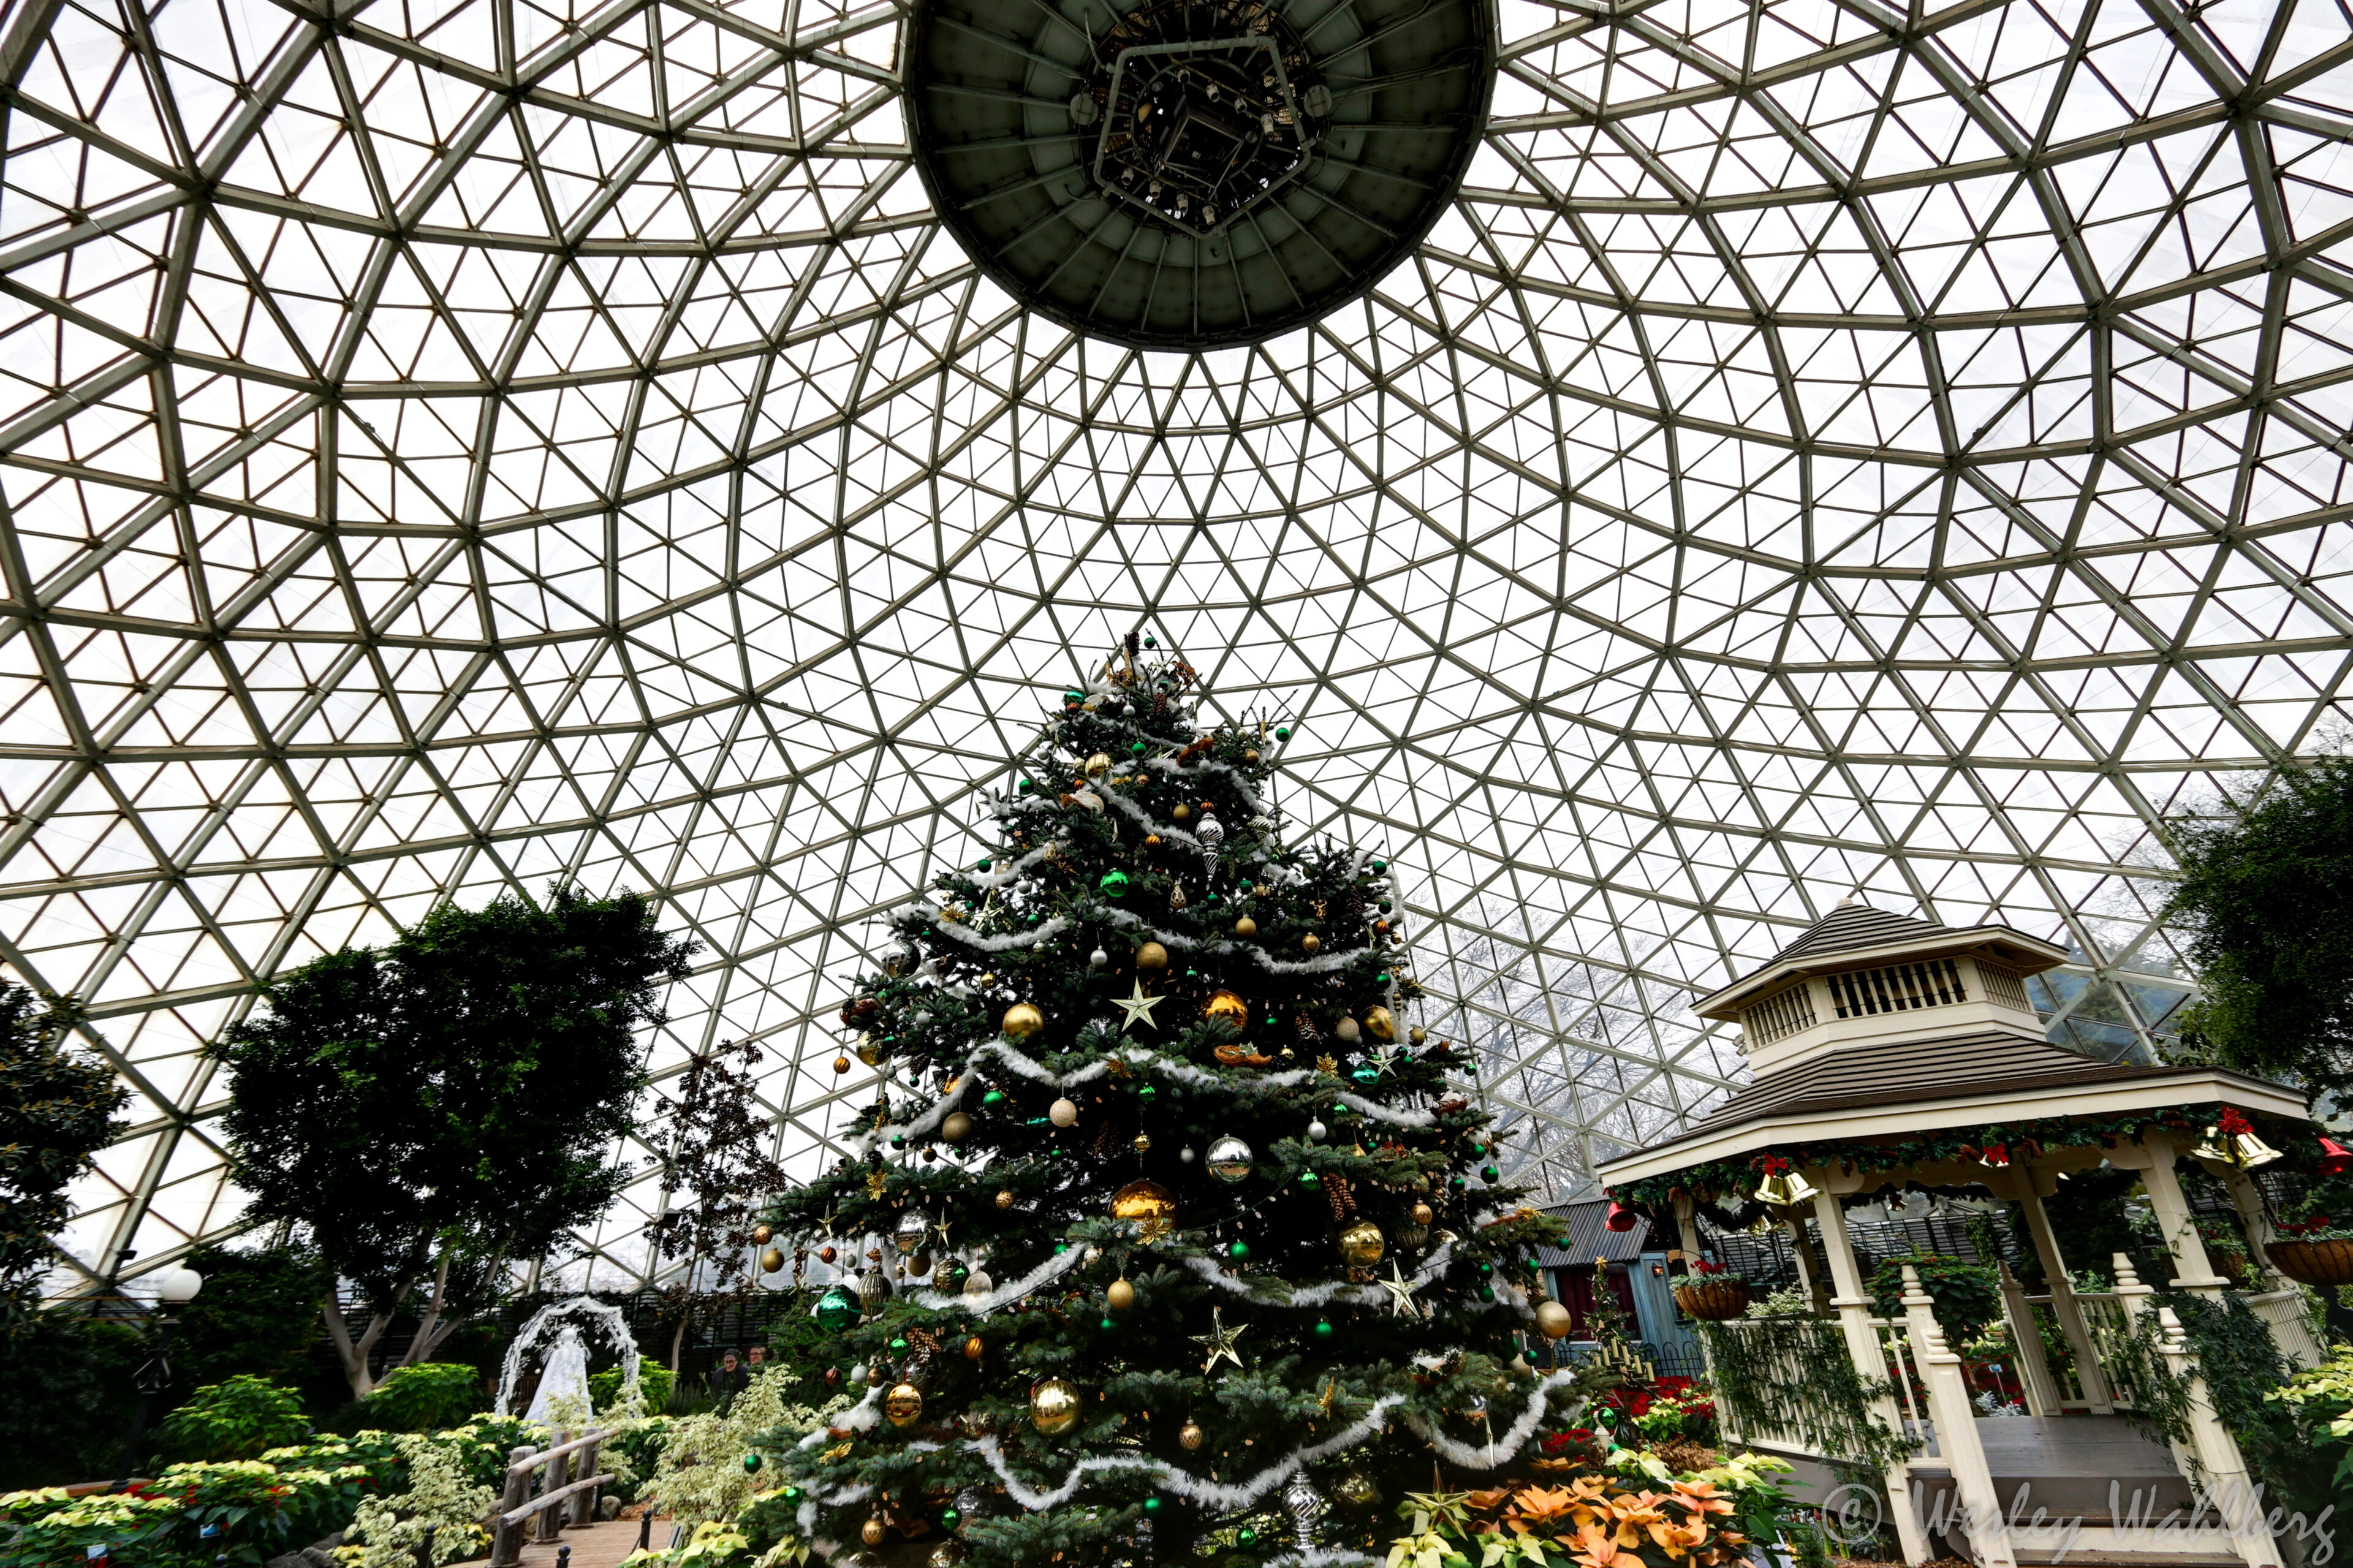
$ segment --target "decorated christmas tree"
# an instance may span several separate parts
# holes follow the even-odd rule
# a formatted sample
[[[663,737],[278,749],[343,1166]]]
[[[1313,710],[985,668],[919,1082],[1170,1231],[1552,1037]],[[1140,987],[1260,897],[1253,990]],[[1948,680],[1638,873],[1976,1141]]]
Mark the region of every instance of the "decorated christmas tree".
[[[1472,1065],[1410,1021],[1416,996],[1388,865],[1366,849],[1286,841],[1271,790],[1286,727],[1199,723],[1195,670],[1133,637],[1084,689],[1073,689],[996,805],[990,850],[891,919],[894,950],[840,1011],[851,1055],[883,1072],[843,1161],[775,1207],[779,1238],[843,1275],[815,1308],[839,1346],[831,1380],[863,1398],[816,1434],[774,1434],[772,1454],[804,1537],[851,1553],[928,1542],[935,1566],[1313,1556],[1337,1563],[1394,1532],[1390,1506],[1409,1490],[1495,1478],[1577,1398],[1575,1374],[1532,1372],[1522,1335],[1566,1331],[1566,1312],[1534,1291],[1527,1248],[1557,1229],[1500,1183],[1487,1117],[1461,1089]]]

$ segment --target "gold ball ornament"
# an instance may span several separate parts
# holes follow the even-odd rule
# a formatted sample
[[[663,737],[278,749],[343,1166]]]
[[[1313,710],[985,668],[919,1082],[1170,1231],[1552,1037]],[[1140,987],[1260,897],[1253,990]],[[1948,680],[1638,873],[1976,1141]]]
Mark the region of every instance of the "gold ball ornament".
[[[1197,1451],[1202,1447],[1206,1440],[1204,1430],[1197,1423],[1188,1420],[1180,1429],[1179,1441],[1182,1447],[1188,1452]]]
[[[970,1136],[973,1126],[973,1120],[969,1114],[961,1110],[952,1112],[943,1120],[940,1131],[942,1138],[947,1142],[954,1143],[961,1142]]]
[[[959,1548],[951,1542],[941,1545],[934,1550],[927,1558],[927,1568],[956,1568],[962,1560],[962,1553]]]
[[[1558,1340],[1567,1337],[1572,1328],[1571,1315],[1567,1308],[1557,1301],[1546,1300],[1537,1307],[1535,1316],[1536,1327],[1549,1340]]]
[[[1112,760],[1107,753],[1099,752],[1089,757],[1084,766],[1084,772],[1089,778],[1099,778],[1104,776],[1112,767]]]
[[[881,1044],[869,1035],[863,1037],[854,1049],[859,1060],[869,1067],[879,1066],[883,1058]]]
[[[1235,922],[1234,934],[1238,937],[1246,939],[1256,936],[1258,928],[1254,920],[1248,916],[1243,916]]]
[[[786,1260],[784,1253],[778,1248],[770,1247],[761,1254],[759,1260],[763,1273],[774,1274],[781,1271],[785,1266]]]
[[[967,1360],[976,1362],[982,1359],[986,1351],[985,1342],[980,1336],[975,1335],[967,1338],[963,1347],[965,1355]]]
[[[750,1238],[754,1245],[765,1246],[772,1240],[774,1233],[769,1226],[764,1224],[754,1226]]]
[[[1064,1432],[1076,1424],[1082,1412],[1082,1400],[1078,1388],[1067,1379],[1056,1377],[1043,1380],[1030,1387],[1029,1401],[1033,1426],[1041,1434],[1051,1436]]]
[[[1015,1196],[1009,1190],[1000,1189],[995,1199],[996,1206],[1001,1211],[1010,1210],[1014,1205]]]
[[[833,1070],[838,1074],[845,1074],[849,1071],[852,1064],[847,1056],[837,1056],[832,1064]]]
[[[1122,1277],[1106,1289],[1106,1302],[1112,1312],[1124,1313],[1133,1309],[1135,1302],[1135,1292],[1133,1284]]]
[[[1375,1038],[1384,1042],[1395,1041],[1396,1036],[1396,1024],[1393,1016],[1386,1007],[1377,1005],[1367,1010],[1363,1021],[1363,1028]]]
[[[1133,1140],[1133,1147],[1137,1153],[1146,1153],[1152,1146],[1152,1140],[1147,1133],[1139,1132]]]
[[[871,1515],[861,1526],[861,1538],[869,1546],[881,1546],[887,1537],[887,1527],[881,1515]]]
[[[1145,942],[1135,951],[1135,962],[1139,970],[1153,972],[1164,971],[1167,966],[1170,956],[1164,945],[1156,942]]]
[[[1410,1210],[1413,1220],[1417,1225],[1425,1226],[1431,1224],[1434,1218],[1434,1210],[1427,1202],[1416,1202]]]
[[[1319,952],[1323,942],[1319,936],[1312,931],[1303,936],[1301,944],[1303,952],[1311,955]]]
[[[1212,992],[1202,1005],[1201,1016],[1206,1019],[1223,1019],[1239,1030],[1246,1026],[1249,1016],[1249,1006],[1240,995],[1229,990],[1221,988]]]
[[[892,1386],[885,1395],[883,1403],[884,1413],[894,1427],[907,1427],[921,1416],[923,1405],[923,1393],[912,1383],[902,1382]]]
[[[1338,1248],[1345,1262],[1353,1267],[1362,1268],[1368,1267],[1379,1259],[1386,1248],[1386,1239],[1377,1226],[1368,1220],[1360,1220],[1343,1230],[1338,1239]]]
[[[1246,750],[1243,755],[1243,761],[1246,765],[1254,766],[1258,765],[1262,760],[1261,753],[1255,749]]]
[[[1050,1120],[1056,1128],[1069,1128],[1075,1124],[1079,1114],[1078,1108],[1074,1102],[1065,1097],[1058,1100],[1050,1107]]]
[[[1172,1227],[1177,1213],[1177,1203],[1170,1190],[1155,1181],[1142,1179],[1124,1185],[1113,1195],[1110,1213],[1113,1218],[1137,1222],[1141,1237],[1147,1241],[1157,1239]]]
[[[1186,803],[1180,802],[1172,808],[1171,816],[1174,821],[1183,823],[1188,821],[1192,815],[1191,807]]]
[[[1426,1044],[1428,1037],[1427,1030],[1421,1026],[1416,1025],[1409,1031],[1409,1039],[1411,1044],[1418,1047]]]
[[[1018,1003],[1007,1009],[1001,1023],[1002,1032],[1007,1038],[1017,1040],[1025,1039],[1036,1034],[1044,1026],[1045,1019],[1041,1010],[1030,1003]]]

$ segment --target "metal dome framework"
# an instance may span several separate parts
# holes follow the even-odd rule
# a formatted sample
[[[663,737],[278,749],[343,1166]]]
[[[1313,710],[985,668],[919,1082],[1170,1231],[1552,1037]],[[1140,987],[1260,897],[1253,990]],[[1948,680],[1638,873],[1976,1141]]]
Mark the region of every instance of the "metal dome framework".
[[[649,1047],[658,1074],[716,1037],[762,1039],[785,1154],[815,1159],[866,1081],[832,1077],[829,1016],[881,911],[968,850],[976,804],[1078,667],[1134,625],[1187,652],[1225,713],[1284,713],[1293,824],[1386,844],[1404,876],[1430,1026],[1479,1042],[1525,1173],[1569,1194],[1597,1155],[1669,1131],[1741,1076],[1729,1039],[1687,1006],[1850,891],[1956,923],[1993,918],[2066,942],[2081,960],[2043,995],[2056,1034],[2100,1050],[2146,1049],[2187,987],[2153,916],[2166,873],[2153,823],[2330,735],[2353,638],[2345,579],[2353,296],[2353,23],[2342,4],[1824,0],[1503,3],[1494,105],[1465,187],[1409,261],[1319,324],[1249,350],[1155,356],[1087,341],[1011,305],[943,235],[913,174],[898,80],[903,8],[811,0],[16,0],[0,21],[0,293],[6,313],[0,406],[0,956],[20,979],[78,997],[136,1099],[67,1239],[83,1285],[134,1247],[136,1274],[238,1224],[209,1122],[220,1089],[198,1053],[276,972],[427,908],[557,876],[649,889],[707,950]],[[565,1269],[642,1278],[649,1173]]]

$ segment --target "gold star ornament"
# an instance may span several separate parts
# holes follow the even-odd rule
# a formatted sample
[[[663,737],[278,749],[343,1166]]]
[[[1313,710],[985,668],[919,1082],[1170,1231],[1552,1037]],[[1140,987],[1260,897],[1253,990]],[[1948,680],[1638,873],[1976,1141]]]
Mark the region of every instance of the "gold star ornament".
[[[1193,1342],[1206,1347],[1208,1354],[1202,1369],[1205,1373],[1212,1370],[1220,1359],[1230,1360],[1239,1371],[1244,1365],[1236,1348],[1236,1342],[1241,1333],[1247,1331],[1249,1324],[1241,1324],[1229,1331],[1222,1325],[1221,1307],[1213,1307],[1213,1328],[1209,1334],[1199,1336],[1188,1336]]]

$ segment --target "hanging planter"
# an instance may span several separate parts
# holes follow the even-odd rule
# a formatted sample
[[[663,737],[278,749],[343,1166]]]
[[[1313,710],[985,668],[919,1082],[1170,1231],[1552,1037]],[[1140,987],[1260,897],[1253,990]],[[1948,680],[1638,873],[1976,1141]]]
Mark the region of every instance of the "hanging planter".
[[[2283,1238],[2272,1241],[2265,1250],[2277,1271],[2295,1280],[2316,1286],[2353,1285],[2353,1240],[2337,1239],[2299,1240]]]
[[[1720,1321],[1742,1318],[1750,1300],[1749,1287],[1745,1279],[1703,1262],[1694,1265],[1694,1272],[1672,1292],[1677,1305],[1686,1315],[1696,1320]]]

